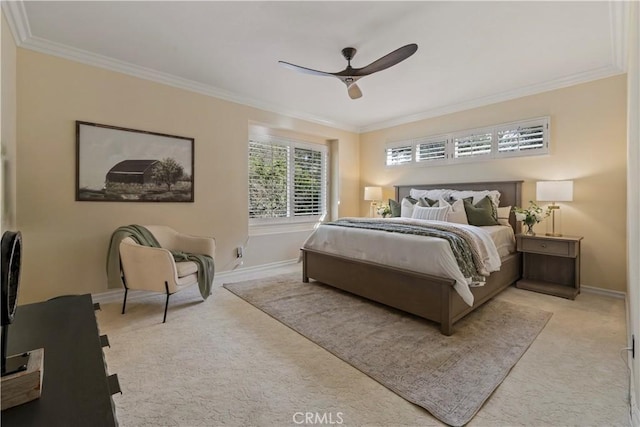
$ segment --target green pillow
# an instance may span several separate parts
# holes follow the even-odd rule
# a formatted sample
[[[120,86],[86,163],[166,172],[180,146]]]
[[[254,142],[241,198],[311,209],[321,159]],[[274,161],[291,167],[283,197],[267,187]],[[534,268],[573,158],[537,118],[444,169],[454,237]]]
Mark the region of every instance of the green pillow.
[[[497,225],[499,224],[496,217],[493,204],[491,200],[488,196],[486,196],[473,206],[473,197],[463,199],[465,211],[467,215],[468,223],[475,226],[484,226]]]
[[[390,217],[400,217],[401,215],[401,207],[400,203],[392,199],[388,199],[390,210],[391,212]]]
[[[417,205],[423,207],[432,207],[438,203],[438,201],[433,200],[426,197],[420,197],[418,200]]]

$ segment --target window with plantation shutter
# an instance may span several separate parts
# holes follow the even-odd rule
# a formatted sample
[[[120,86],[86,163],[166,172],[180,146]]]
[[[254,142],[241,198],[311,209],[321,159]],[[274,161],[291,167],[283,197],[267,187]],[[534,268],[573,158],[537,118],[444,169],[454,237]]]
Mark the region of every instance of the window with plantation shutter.
[[[327,185],[327,162],[328,152],[326,146],[264,135],[258,137],[250,137],[249,144],[249,212],[250,223],[257,224],[309,221],[316,221],[326,213]]]
[[[492,145],[493,135],[491,131],[483,131],[483,132],[459,134],[458,136],[454,136],[453,140],[454,150],[454,158],[457,159],[467,158],[490,155],[492,151]]]
[[[449,141],[447,137],[437,137],[420,140],[416,143],[416,162],[427,162],[444,161],[446,158],[446,149]]]
[[[499,155],[521,155],[540,154],[548,152],[548,136],[549,122],[548,118],[534,120],[499,126],[497,129],[497,141],[498,145],[497,150]]]
[[[386,166],[392,166],[401,165],[413,162],[413,148],[411,144],[406,145],[387,147],[386,150]]]
[[[385,166],[392,166],[453,164],[458,163],[505,157],[542,155],[549,153],[550,117],[545,117],[532,119],[434,136],[423,137],[406,141],[399,141],[388,143],[385,152]]]

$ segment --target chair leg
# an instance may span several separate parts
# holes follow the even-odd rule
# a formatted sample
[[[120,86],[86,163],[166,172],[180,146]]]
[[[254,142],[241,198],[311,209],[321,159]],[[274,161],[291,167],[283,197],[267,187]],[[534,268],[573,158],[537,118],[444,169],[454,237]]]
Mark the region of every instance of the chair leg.
[[[127,300],[128,288],[125,288],[124,298],[123,303],[122,310],[122,314],[125,314],[126,300]]]
[[[165,285],[166,293],[167,297],[166,298],[165,308],[164,312],[163,323],[166,323],[166,319],[169,301],[169,298],[171,294],[170,295],[168,287],[168,283],[169,282],[165,281]]]

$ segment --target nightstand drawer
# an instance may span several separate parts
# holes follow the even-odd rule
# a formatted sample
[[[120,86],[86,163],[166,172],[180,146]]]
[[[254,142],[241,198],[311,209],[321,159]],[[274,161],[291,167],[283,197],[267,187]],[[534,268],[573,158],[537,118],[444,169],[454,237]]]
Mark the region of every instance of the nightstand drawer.
[[[552,241],[547,239],[543,240],[524,238],[522,241],[522,251],[527,252],[564,256],[571,256],[571,242],[565,241]]]

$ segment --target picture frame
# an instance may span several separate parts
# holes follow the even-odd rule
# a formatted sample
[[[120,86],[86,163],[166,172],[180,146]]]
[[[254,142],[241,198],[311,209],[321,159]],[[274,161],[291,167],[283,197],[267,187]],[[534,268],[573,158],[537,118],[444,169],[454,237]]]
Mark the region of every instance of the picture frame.
[[[194,138],[178,136],[76,120],[76,201],[133,202],[194,202]]]

